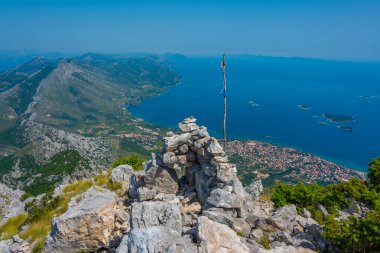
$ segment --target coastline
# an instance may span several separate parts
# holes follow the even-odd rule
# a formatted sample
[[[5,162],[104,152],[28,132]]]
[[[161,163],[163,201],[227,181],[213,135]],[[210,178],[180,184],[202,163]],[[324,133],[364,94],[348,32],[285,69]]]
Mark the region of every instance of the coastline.
[[[269,144],[283,148],[291,148],[296,150],[300,152],[315,156],[333,163],[346,168],[360,172],[366,173],[367,169],[364,165],[362,166],[351,162],[338,159],[331,157],[326,156],[303,148],[278,141],[278,138],[272,137],[273,138],[266,137],[268,138],[259,138],[241,137],[233,135],[227,142],[236,141],[255,141]],[[142,119],[143,120],[158,127],[174,129],[178,126],[175,125],[169,125],[162,122],[158,122],[149,119],[140,115],[136,115],[129,111],[129,112],[133,117]],[[212,129],[208,130],[219,139],[221,137],[220,133]],[[132,105],[132,107],[139,106],[137,105]]]

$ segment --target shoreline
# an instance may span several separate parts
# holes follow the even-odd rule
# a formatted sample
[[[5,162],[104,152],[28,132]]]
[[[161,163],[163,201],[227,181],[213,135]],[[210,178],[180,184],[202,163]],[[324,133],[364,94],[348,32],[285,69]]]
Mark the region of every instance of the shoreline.
[[[260,142],[265,144],[269,144],[281,148],[287,148],[296,150],[298,152],[304,153],[308,155],[314,156],[332,163],[350,170],[353,170],[362,173],[367,173],[367,168],[359,166],[359,165],[354,163],[333,158],[322,155],[315,152],[311,152],[300,147],[276,141],[278,138],[247,138],[234,136],[226,141],[231,142],[237,141],[242,142]],[[130,112],[133,117],[141,119],[150,124],[160,127],[172,129],[176,129],[176,126],[171,126],[163,123],[153,122],[143,117],[135,115]],[[221,135],[214,136],[219,139]],[[214,132],[213,130],[209,132]]]

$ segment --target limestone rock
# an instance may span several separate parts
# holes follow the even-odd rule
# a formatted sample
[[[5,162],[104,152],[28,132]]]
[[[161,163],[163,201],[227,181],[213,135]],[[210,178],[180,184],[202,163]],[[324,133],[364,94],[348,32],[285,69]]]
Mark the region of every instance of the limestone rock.
[[[197,194],[199,200],[201,204],[204,204],[206,200],[206,199],[209,195],[211,190],[211,184],[213,183],[214,179],[213,177],[207,176],[203,171],[199,171],[195,173],[195,187]]]
[[[311,226],[312,225],[318,225],[318,222],[311,218],[305,218],[301,216],[297,215],[297,219],[296,219],[298,224],[303,228],[307,228]]]
[[[291,232],[293,231],[293,227],[296,225],[297,213],[296,207],[293,205],[287,205],[289,206],[284,206],[278,209],[273,215],[273,216],[267,219],[270,223],[276,227],[281,230],[287,230]]]
[[[293,240],[287,232],[283,231],[278,231],[280,232],[271,233],[269,236],[269,240],[271,243],[274,242],[282,242],[286,244],[287,245],[293,245]]]
[[[125,191],[129,189],[130,180],[131,176],[134,172],[133,168],[131,166],[127,165],[120,165],[112,169],[112,174],[111,176],[112,182],[120,183],[122,187],[123,190]]]
[[[224,154],[223,148],[222,147],[219,143],[215,138],[211,138],[207,144],[206,148],[208,152],[214,156],[223,156]]]
[[[321,204],[317,204],[316,207],[316,209],[321,211],[323,213],[324,217],[327,217],[329,214],[326,208]]]
[[[309,211],[305,208],[304,208],[301,214],[302,217],[307,218],[311,218],[311,215]]]
[[[129,191],[128,189],[129,196],[134,199],[138,199],[138,188],[146,186],[145,185],[144,179],[145,171],[138,171],[131,175],[131,176],[129,184]]]
[[[215,222],[229,226],[231,228],[233,227],[234,219],[234,214],[232,210],[228,210],[220,208],[210,208],[208,209],[203,211],[202,214],[202,215]]]
[[[171,229],[180,233],[182,231],[181,218],[181,214],[178,205],[172,204],[167,203],[159,201],[150,201],[148,202],[138,202],[132,204],[131,213],[131,225],[132,229],[152,227],[155,226],[162,226],[167,227]]]
[[[200,244],[200,252],[205,253],[246,253],[250,252],[249,248],[241,240],[239,236],[237,236],[236,232],[229,228],[228,226],[211,221],[206,217],[202,216],[198,218],[198,241]]]
[[[157,192],[156,189],[150,189],[146,187],[142,187],[137,189],[137,193],[138,199],[140,202],[143,201],[154,199],[154,196],[155,198]]]
[[[240,196],[231,193],[222,189],[216,188],[211,191],[210,195],[207,199],[206,202],[216,207],[229,208],[241,208],[242,206],[242,200]]]
[[[89,252],[96,251],[103,247],[107,247],[111,238],[112,233],[114,229],[115,211],[116,197],[115,193],[108,191],[99,191],[92,187],[88,191],[81,195],[80,201],[71,207],[63,214],[57,218],[53,218],[52,225],[52,229],[50,235],[46,238],[45,249],[46,252],[59,253],[80,251]]]
[[[314,244],[315,243],[314,240],[313,236],[310,235],[305,233],[301,233],[293,237],[294,246],[299,247],[307,248],[313,250],[317,249],[316,248]]]
[[[191,132],[199,129],[198,125],[194,123],[181,123],[180,122],[179,127],[183,133]]]
[[[194,244],[182,237],[180,235],[177,231],[174,231],[167,227],[155,226],[156,227],[142,228],[132,230],[130,234],[124,236],[121,242],[119,247],[117,248],[116,253],[180,253],[196,253],[197,250]]]
[[[197,214],[201,212],[202,208],[199,202],[195,202],[189,205],[183,206],[181,208],[181,213],[186,214],[193,213],[191,214],[195,213]]]
[[[158,192],[169,193],[171,193],[176,194],[178,190],[178,180],[177,176],[175,172],[168,168],[165,168],[158,165],[154,165],[156,166],[150,166],[147,170],[144,179],[145,184],[150,187],[152,188],[156,188]]]
[[[0,241],[0,252],[3,253],[30,253],[32,252],[33,244],[26,240],[21,239],[18,235],[14,235],[12,239]]]
[[[251,230],[251,231],[248,237],[255,240],[257,242],[261,241],[260,240],[264,235],[263,231],[262,230],[258,228],[259,229],[255,229]]]
[[[245,191],[251,196],[253,200],[257,200],[259,196],[262,192],[263,190],[263,186],[261,180],[254,180],[249,186],[245,188]]]
[[[21,201],[21,197],[24,193],[23,191],[19,190],[14,190],[1,183],[0,184],[0,224],[12,217],[23,212],[25,204]]]
[[[184,133],[180,135],[176,135],[169,137],[164,137],[165,147],[166,150],[169,151],[173,151],[183,144],[187,143],[187,141],[189,141],[192,135],[189,133]]]
[[[157,194],[154,198],[154,200],[162,201],[170,204],[178,204],[180,202],[176,195],[174,194],[158,193],[160,194]]]
[[[182,123],[188,124],[189,123],[195,123],[196,122],[196,118],[195,118],[192,116],[189,117],[184,119]]]
[[[259,248],[258,253],[310,253],[317,252],[312,250],[304,248],[296,248],[292,246],[280,246],[270,250],[260,249]]]

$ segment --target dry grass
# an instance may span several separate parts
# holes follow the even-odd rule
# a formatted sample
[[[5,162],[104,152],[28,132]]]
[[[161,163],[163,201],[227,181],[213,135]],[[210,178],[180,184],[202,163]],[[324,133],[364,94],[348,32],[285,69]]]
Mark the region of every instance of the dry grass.
[[[43,215],[39,215],[37,219],[33,219],[29,225],[28,229],[24,232],[20,234],[20,237],[24,239],[30,238],[31,240],[36,242],[33,248],[33,253],[41,252],[45,241],[47,236],[50,231],[51,227],[51,220],[55,217],[59,216],[67,211],[69,200],[70,202],[71,198],[85,192],[93,185],[92,181],[88,180],[82,180],[66,186],[63,191],[63,195],[57,198],[54,206],[41,207],[40,212],[43,212]]]
[[[12,218],[0,227],[0,240],[11,239],[13,235],[19,234],[22,239],[29,239],[35,243],[32,252],[37,253],[42,252],[46,238],[51,229],[51,222],[53,218],[59,216],[67,211],[69,202],[72,198],[85,192],[92,186],[105,187],[113,191],[115,191],[121,188],[120,184],[111,181],[111,169],[105,173],[101,173],[94,177],[94,180],[82,180],[68,185],[63,189],[63,193],[59,196],[51,200],[44,206],[33,206],[34,210],[28,214],[21,214]],[[20,229],[24,224],[28,224],[30,226],[23,232],[20,235]]]
[[[270,243],[269,239],[267,235],[264,235],[264,236],[260,238],[259,243],[259,244],[263,246],[265,250],[266,249],[269,250],[270,248]]]
[[[2,225],[0,227],[0,240],[4,240],[11,239],[12,237],[20,232],[20,228],[24,225],[28,218],[28,214],[24,213],[22,213],[11,218],[6,222]]]

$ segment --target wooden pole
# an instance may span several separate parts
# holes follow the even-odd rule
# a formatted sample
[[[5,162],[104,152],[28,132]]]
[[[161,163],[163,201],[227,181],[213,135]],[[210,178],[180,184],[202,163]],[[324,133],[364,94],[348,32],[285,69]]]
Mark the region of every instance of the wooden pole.
[[[226,65],[225,54],[223,54],[222,64],[223,76],[224,86],[223,90],[224,102],[224,107],[223,124],[223,136],[224,134],[223,147],[224,151],[226,151],[226,116],[227,108],[226,91],[227,82],[226,77]]]

